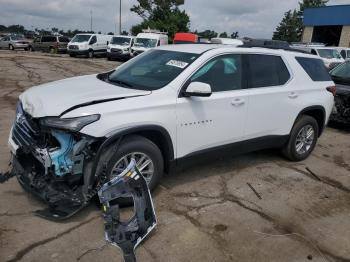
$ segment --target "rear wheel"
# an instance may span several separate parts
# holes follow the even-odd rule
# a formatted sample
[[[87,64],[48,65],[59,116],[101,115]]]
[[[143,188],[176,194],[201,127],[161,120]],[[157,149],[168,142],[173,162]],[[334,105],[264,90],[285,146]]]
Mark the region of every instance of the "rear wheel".
[[[13,52],[14,48],[12,44],[11,43],[9,46],[9,50],[12,50]]]
[[[283,154],[291,161],[300,161],[304,160],[311,154],[314,149],[317,142],[319,133],[319,129],[317,121],[311,116],[304,115],[297,119],[297,120],[293,127],[289,140],[283,150]]]

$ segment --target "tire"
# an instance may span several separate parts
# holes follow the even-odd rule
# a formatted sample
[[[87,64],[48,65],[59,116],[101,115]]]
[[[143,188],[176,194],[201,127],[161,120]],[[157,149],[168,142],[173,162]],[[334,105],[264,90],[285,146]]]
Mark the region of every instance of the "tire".
[[[15,50],[12,44],[9,45],[9,50],[14,51]]]
[[[87,56],[89,58],[93,58],[94,56],[94,51],[93,50],[89,50]]]
[[[28,49],[29,52],[33,52],[34,50],[32,46],[29,46]]]
[[[316,145],[318,139],[319,133],[319,127],[317,121],[313,117],[306,115],[301,115],[296,121],[292,129],[288,142],[283,149],[284,156],[290,160],[295,162],[304,160],[309,157]]]
[[[159,148],[151,141],[141,136],[133,135],[134,136],[127,137],[120,145],[116,151],[112,149],[109,157],[107,157],[107,169],[108,179],[111,179],[119,174],[124,170],[127,165],[123,159],[127,158],[129,160],[126,162],[130,163],[130,155],[135,153],[136,162],[142,162],[139,166],[140,171],[142,174],[147,172],[147,177],[145,173],[146,180],[151,191],[156,188],[160,181],[164,171],[164,160],[161,152]],[[140,168],[147,163],[147,158],[152,162],[142,170]],[[142,160],[142,154],[145,159],[143,163]],[[149,174],[153,170],[151,177]]]

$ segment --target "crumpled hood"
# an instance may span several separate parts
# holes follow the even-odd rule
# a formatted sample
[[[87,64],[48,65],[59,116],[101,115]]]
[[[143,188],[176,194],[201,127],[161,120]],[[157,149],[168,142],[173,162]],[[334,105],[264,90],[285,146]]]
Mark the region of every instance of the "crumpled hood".
[[[129,97],[149,95],[152,92],[148,91],[137,90],[125,88],[110,84],[100,80],[94,75],[88,75],[86,76],[76,77],[57,81],[37,86],[29,89],[20,95],[20,100],[25,111],[35,118],[50,116],[58,116],[70,109],[81,105],[83,106],[89,103],[98,103],[107,100],[107,101],[121,99]]]

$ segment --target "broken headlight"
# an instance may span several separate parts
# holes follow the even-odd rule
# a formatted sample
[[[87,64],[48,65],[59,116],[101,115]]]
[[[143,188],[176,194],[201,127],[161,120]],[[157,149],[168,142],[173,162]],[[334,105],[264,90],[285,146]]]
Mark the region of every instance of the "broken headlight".
[[[43,118],[39,121],[41,125],[53,128],[69,130],[74,131],[79,131],[84,127],[90,124],[99,120],[100,119],[100,115],[98,114],[94,114],[96,115],[90,115],[81,117],[73,118],[69,118],[49,117]]]

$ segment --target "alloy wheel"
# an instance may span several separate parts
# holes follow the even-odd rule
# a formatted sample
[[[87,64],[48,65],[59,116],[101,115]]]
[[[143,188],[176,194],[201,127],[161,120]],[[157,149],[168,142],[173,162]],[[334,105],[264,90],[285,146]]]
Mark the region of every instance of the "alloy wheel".
[[[126,155],[125,155],[119,159],[112,169],[110,176],[110,180],[120,175],[126,168],[130,163],[131,159],[135,159],[137,167],[145,179],[148,185],[152,179],[154,172],[154,164],[151,158],[146,154],[139,152],[134,152]]]
[[[301,155],[307,153],[311,148],[315,138],[315,132],[314,128],[310,125],[306,125],[300,130],[296,138],[295,147],[297,154]]]

